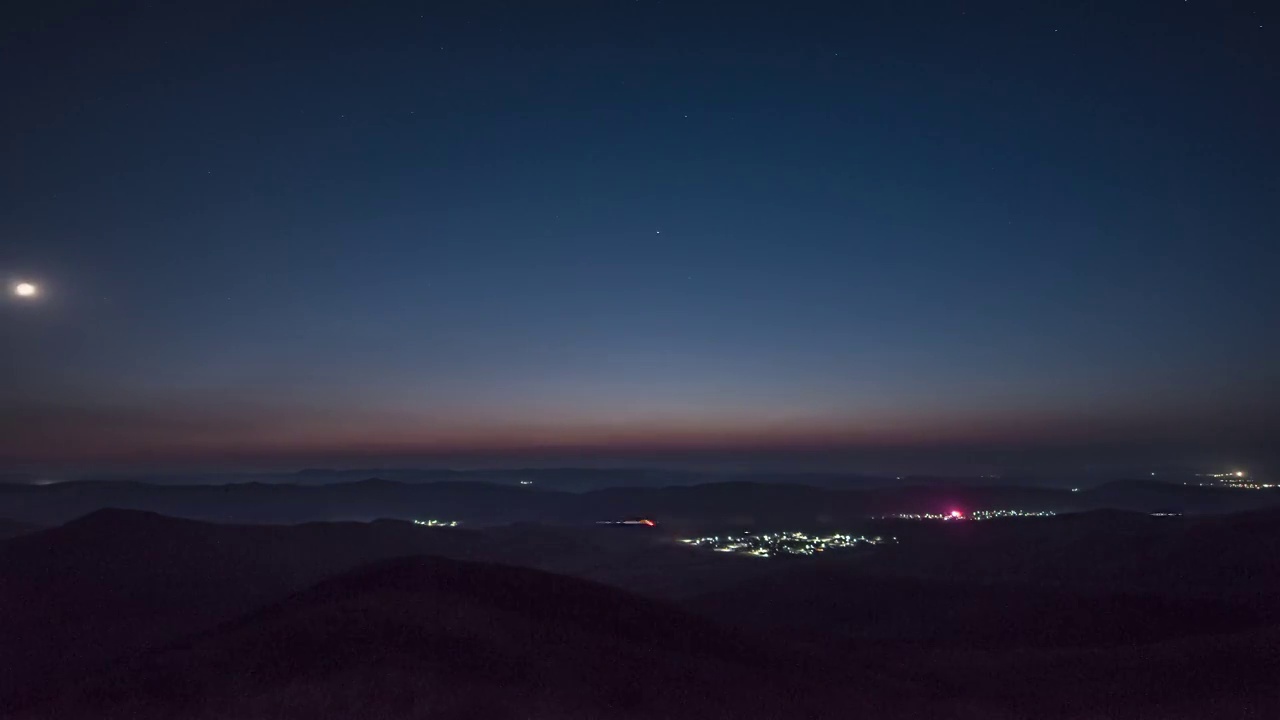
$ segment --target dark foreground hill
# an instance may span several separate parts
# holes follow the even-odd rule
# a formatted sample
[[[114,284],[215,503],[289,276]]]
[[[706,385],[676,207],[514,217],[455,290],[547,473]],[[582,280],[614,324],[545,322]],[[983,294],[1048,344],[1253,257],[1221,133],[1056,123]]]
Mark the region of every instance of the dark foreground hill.
[[[667,687],[712,698],[741,716],[735,697],[787,718],[838,705],[844,718],[869,705],[868,717],[1113,718],[1280,717],[1256,712],[1271,701],[1280,664],[1276,554],[1280,549],[1280,517],[1270,511],[1223,517],[1161,518],[1114,512],[983,522],[889,524],[901,542],[855,553],[766,559],[700,550],[663,538],[662,529],[568,528],[528,524],[472,530],[389,521],[274,525],[218,525],[134,511],[109,510],[0,543],[0,717],[190,716],[191,707],[213,702],[223,717],[284,716],[271,708],[309,707],[322,687],[327,708],[369,707],[368,716],[404,717],[436,711],[446,717],[501,717],[518,701],[535,717],[680,717],[685,708],[718,715],[692,701],[674,710],[649,696]],[[420,554],[486,563],[475,575],[443,559],[358,568]],[[622,590],[543,574],[492,565],[524,565],[606,583]],[[619,666],[638,683],[629,687],[607,667],[620,646],[630,648]],[[637,640],[627,608],[641,614],[655,630]],[[583,667],[584,685],[565,681],[568,666]],[[424,643],[438,652],[418,657],[410,649]],[[549,647],[545,657],[526,648],[545,641]],[[497,668],[488,682],[479,668]]]
[[[0,540],[28,533],[39,529],[38,526],[29,523],[21,522],[0,518]]]
[[[900,524],[877,531],[899,536],[901,542],[869,557],[864,573],[956,582],[1015,583],[1097,593],[1170,594],[1235,601],[1263,608],[1280,606],[1280,511],[1273,509],[1225,516],[1155,518],[1140,514],[1099,511],[1044,518],[1016,518],[985,522]]]
[[[1224,601],[1146,594],[1090,593],[1008,584],[997,585],[857,575],[837,566],[795,568],[745,585],[715,591],[686,602],[686,606],[743,626],[876,641],[895,641],[937,647],[958,647],[975,649],[1105,647],[1159,642],[1178,637],[1243,631],[1280,623],[1280,609],[1270,612]]]
[[[751,560],[701,552],[640,534],[589,529],[581,534],[533,525],[477,530],[424,527],[401,521],[362,523],[315,523],[292,526],[210,524],[135,511],[103,510],[61,526],[0,542],[0,677],[0,711],[22,697],[55,691],[63,681],[122,657],[154,647],[249,612],[337,573],[382,559],[427,554],[462,559],[531,566],[592,578],[658,595],[679,589],[704,587],[722,577],[727,583],[766,569]]]
[[[855,717],[864,713],[856,694],[807,680],[814,669],[670,606],[601,585],[527,569],[429,558],[407,558],[374,565],[333,578],[247,617],[142,656],[116,670],[81,682],[47,703],[23,710],[17,717],[174,718],[502,718],[750,718]]]
[[[1222,517],[1161,519],[1111,512],[990,522],[913,524],[897,544],[849,563],[820,562],[791,565],[767,577],[688,601],[687,606],[754,629],[808,639],[834,653],[842,644],[847,665],[867,668],[960,701],[977,704],[989,718],[1173,718],[1280,718],[1280,563],[1280,515],[1269,511]]]
[[[979,716],[991,719],[1084,720],[1267,720],[1280,717],[1280,685],[1274,681],[1280,674],[1280,626],[1237,632],[1187,637],[1161,642],[1122,646],[1025,650],[997,653],[965,648],[929,649],[916,646],[900,648],[877,646],[872,657],[879,672],[985,709]],[[850,662],[864,661],[870,649],[859,643],[849,653]]]

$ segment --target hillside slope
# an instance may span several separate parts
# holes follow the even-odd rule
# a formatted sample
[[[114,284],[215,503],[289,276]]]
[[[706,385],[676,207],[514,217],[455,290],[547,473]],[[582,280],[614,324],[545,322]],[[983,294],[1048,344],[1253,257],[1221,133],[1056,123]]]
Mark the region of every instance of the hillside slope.
[[[422,554],[536,567],[591,578],[660,595],[767,570],[748,561],[703,553],[672,543],[654,542],[650,536],[596,531],[574,533],[535,525],[475,530],[424,527],[401,521],[362,523],[316,523],[292,526],[211,524],[136,511],[104,509],[60,527],[9,539],[0,545],[0,664],[0,712],[20,695],[34,696],[107,662],[157,646],[263,606],[329,576],[381,559]]]
[[[670,606],[598,584],[522,568],[427,558],[405,558],[365,567],[328,580],[247,617],[145,655],[111,673],[88,680],[48,704],[29,708],[18,717],[172,718],[498,718],[793,718],[859,715],[858,695],[807,680],[816,668]]]

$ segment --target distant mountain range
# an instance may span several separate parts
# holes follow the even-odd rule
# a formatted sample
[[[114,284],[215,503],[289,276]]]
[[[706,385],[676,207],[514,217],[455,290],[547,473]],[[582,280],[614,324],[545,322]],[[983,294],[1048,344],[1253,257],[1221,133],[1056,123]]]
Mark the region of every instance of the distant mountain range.
[[[793,483],[842,489],[885,486],[899,482],[905,478],[844,473],[732,473],[651,468],[537,468],[470,469],[466,470],[439,468],[364,468],[342,469],[312,468],[289,472],[241,473],[203,473],[97,474],[68,476],[56,482],[82,481],[137,482],[151,484],[174,485],[238,484],[255,483],[309,485],[340,484],[376,478],[405,483],[423,483],[457,481],[473,481],[504,485],[532,485],[544,489],[578,492],[614,487],[657,487],[731,481],[775,483]],[[31,474],[0,474],[0,484],[47,484],[55,481],[48,477]],[[979,479],[937,479],[952,484],[981,481]],[[935,482],[931,477],[911,477],[912,482]]]
[[[321,520],[444,519],[475,525],[533,522],[577,524],[647,515],[668,526],[839,528],[883,514],[1009,509],[1027,511],[1074,512],[1099,509],[1198,514],[1232,512],[1280,506],[1280,490],[1245,490],[1145,481],[1114,482],[1077,491],[1008,485],[897,484],[887,487],[840,489],[796,483],[722,482],[656,487],[617,487],[579,492],[546,489],[543,485],[463,481],[408,482],[376,478],[350,482],[307,484],[257,483],[174,485],[128,481],[94,480],[41,485],[0,484],[0,517],[49,526],[107,507],[147,510],[168,515],[225,522],[286,523]]]

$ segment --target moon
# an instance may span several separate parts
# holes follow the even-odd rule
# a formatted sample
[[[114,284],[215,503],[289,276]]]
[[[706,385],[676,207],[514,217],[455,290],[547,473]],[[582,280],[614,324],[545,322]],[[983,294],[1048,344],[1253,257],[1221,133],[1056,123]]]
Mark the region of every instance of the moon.
[[[39,288],[36,284],[29,282],[18,282],[13,287],[13,293],[20,298],[33,298],[39,294]]]

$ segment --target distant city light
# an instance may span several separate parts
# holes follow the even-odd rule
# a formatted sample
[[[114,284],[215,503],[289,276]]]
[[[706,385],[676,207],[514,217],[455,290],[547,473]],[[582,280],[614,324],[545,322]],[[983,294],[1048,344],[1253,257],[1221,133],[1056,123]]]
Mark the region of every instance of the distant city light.
[[[738,535],[717,536],[683,539],[679,541],[696,547],[705,547],[717,552],[743,554],[758,557],[772,557],[788,555],[812,555],[834,549],[850,548],[860,545],[876,545],[888,542],[896,542],[896,538],[857,536],[837,533],[831,535],[819,536],[797,531],[786,531],[770,533],[745,533]]]
[[[1057,514],[1052,511],[993,510],[976,510],[969,514],[968,519],[978,521],[1006,518],[1052,517]],[[902,513],[873,517],[874,519],[949,521],[967,519],[958,509],[945,514],[927,513]]]
[[[424,520],[418,520],[416,519],[412,521],[416,525],[431,527],[455,527],[458,525],[458,521],[445,521],[432,519]]]
[[[1227,478],[1243,478],[1247,474],[1243,471],[1236,470],[1238,471],[1233,471],[1214,473],[1207,473],[1197,474],[1197,477],[1206,477],[1218,479]]]
[[[1255,490],[1262,489],[1272,489],[1278,486],[1274,483],[1260,482],[1258,478],[1251,478],[1246,471],[1239,470],[1225,472],[1197,474],[1197,477],[1209,479],[1209,482],[1197,482],[1198,486],[1218,487],[1222,488]]]

